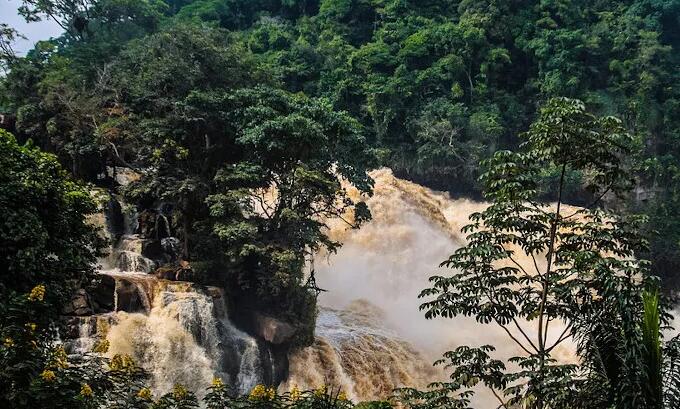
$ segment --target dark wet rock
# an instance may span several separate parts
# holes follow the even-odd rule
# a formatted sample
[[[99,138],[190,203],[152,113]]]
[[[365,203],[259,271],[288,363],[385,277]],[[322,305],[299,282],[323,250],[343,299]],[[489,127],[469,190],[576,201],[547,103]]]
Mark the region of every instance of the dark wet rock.
[[[163,253],[166,258],[167,262],[176,262],[180,255],[181,249],[181,245],[179,239],[175,237],[168,237],[161,239],[161,244]]]
[[[66,305],[63,310],[63,314],[68,315],[80,316],[89,315],[94,313],[91,302],[87,293],[84,289],[79,289],[73,296],[70,301]]]
[[[172,267],[168,267],[164,266],[165,267],[160,267],[158,268],[152,273],[156,278],[166,280],[173,280],[174,282],[176,275],[176,269]]]
[[[145,237],[156,237],[156,223],[157,215],[155,211],[149,209],[145,209],[139,214],[138,219],[138,233]]]
[[[110,312],[114,310],[115,304],[115,290],[116,286],[114,278],[106,275],[101,275],[98,283],[94,288],[89,291],[90,298],[96,306],[96,313]]]
[[[154,260],[162,260],[166,258],[165,252],[160,240],[149,239],[142,241],[141,246],[141,254],[145,257]]]
[[[120,202],[112,195],[111,195],[109,200],[106,206],[105,212],[106,226],[108,231],[115,237],[119,237],[125,233],[125,219]]]
[[[266,341],[275,345],[280,345],[291,341],[296,332],[296,328],[292,325],[281,320],[268,316],[260,314],[255,314],[254,320],[256,335]]]
[[[81,322],[80,317],[68,316],[63,318],[60,334],[61,337],[65,339],[74,339],[79,337],[80,329],[80,324]]]
[[[157,268],[152,274],[157,278],[167,280],[175,281],[196,282],[198,277],[188,262],[183,260],[179,262],[179,266],[174,267],[172,266],[165,266]]]
[[[134,312],[144,312],[146,308],[143,298],[143,289],[139,288],[137,283],[135,282],[119,279],[116,287],[117,307],[117,311]]]
[[[168,217],[162,214],[158,214],[156,221],[156,231],[155,238],[160,239],[166,238],[171,236],[171,228],[170,223]]]
[[[196,277],[193,270],[190,268],[180,268],[176,270],[175,275],[175,280],[178,281],[186,281],[191,282],[196,281]]]

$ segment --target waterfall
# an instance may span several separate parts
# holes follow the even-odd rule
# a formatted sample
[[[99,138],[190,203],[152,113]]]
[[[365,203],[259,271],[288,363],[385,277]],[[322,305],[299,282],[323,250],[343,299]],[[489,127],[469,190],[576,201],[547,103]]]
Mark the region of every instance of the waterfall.
[[[382,169],[371,173],[375,181],[374,195],[366,199],[374,218],[360,229],[348,229],[343,221],[328,221],[330,239],[344,243],[336,255],[316,254],[315,261],[317,284],[328,291],[320,295],[315,341],[313,345],[289,354],[289,379],[280,386],[282,391],[295,385],[303,389],[317,388],[321,383],[341,387],[353,400],[372,400],[388,397],[394,388],[405,386],[425,387],[429,382],[446,379],[444,371],[431,365],[444,352],[462,345],[494,344],[498,349],[498,358],[506,358],[518,352],[502,330],[491,326],[481,326],[470,318],[425,320],[420,308],[419,291],[428,285],[428,278],[439,271],[439,264],[466,242],[459,230],[467,223],[469,214],[484,209],[485,204],[467,200],[457,200],[395,177],[390,170]],[[161,232],[142,236],[137,233],[143,229],[131,219],[135,212],[123,204],[126,216],[122,233],[114,238],[118,241],[101,275],[111,281],[107,287],[111,300],[98,302],[109,306],[113,312],[100,313],[92,320],[81,319],[75,350],[84,351],[92,346],[92,339],[106,337],[110,342],[110,353],[128,353],[149,372],[154,394],[168,392],[175,383],[182,383],[201,396],[214,376],[219,376],[236,393],[247,393],[255,384],[272,382],[279,364],[266,344],[236,328],[229,320],[222,289],[196,286],[190,283],[161,280],[147,273],[155,267],[156,261],[143,254],[175,255],[180,242],[170,235],[170,221],[164,217],[152,218]],[[574,361],[573,347],[566,345],[553,352],[563,361]],[[473,407],[488,407],[495,402],[481,392],[473,400]],[[360,199],[357,189],[345,186],[354,199]],[[563,328],[555,321],[550,329],[559,335]]]
[[[397,178],[386,168],[371,173],[375,181],[374,195],[366,200],[374,218],[360,229],[349,229],[341,222],[331,222],[329,235],[344,244],[335,255],[318,254],[316,258],[315,269],[318,286],[328,290],[320,296],[319,302],[322,307],[317,324],[316,341],[314,346],[292,354],[290,382],[304,388],[313,387],[330,379],[361,401],[387,397],[392,388],[403,386],[423,386],[430,382],[444,379],[444,372],[430,368],[430,363],[441,357],[442,353],[462,345],[478,346],[485,344],[495,345],[500,358],[511,356],[519,352],[501,329],[490,325],[483,326],[468,318],[426,320],[419,307],[418,293],[428,285],[428,278],[437,273],[451,274],[439,269],[439,264],[466,242],[460,229],[467,224],[469,214],[485,209],[486,204],[463,199],[453,199],[449,196]],[[482,391],[473,400],[473,407],[491,407],[496,401]],[[566,345],[554,353],[565,361],[574,361],[573,347]],[[556,323],[550,330],[558,337],[563,327]],[[349,193],[358,199],[358,191],[347,186]],[[365,319],[375,315],[375,310],[380,311],[380,319]]]
[[[108,356],[116,354],[128,354],[149,373],[152,390],[158,395],[169,392],[175,384],[179,383],[202,396],[214,377],[220,377],[236,394],[248,393],[255,385],[267,382],[271,374],[261,358],[265,352],[257,340],[234,326],[229,320],[223,291],[218,288],[196,286],[190,283],[161,280],[145,274],[114,271],[108,271],[101,274],[115,281],[112,293],[114,312],[105,313],[77,318],[77,335],[70,342],[70,353],[82,354],[92,351],[97,339],[107,339],[110,345]]]
[[[356,300],[345,311],[322,307],[317,319],[316,338],[313,346],[293,354],[290,359],[290,378],[282,388],[286,389],[295,385],[311,388],[318,385],[329,384],[342,389],[355,401],[389,396],[395,387],[406,386],[425,388],[427,384],[441,375],[422,354],[397,334],[381,325],[380,321],[384,318],[384,312],[364,300]]]
[[[263,382],[261,375],[264,369],[260,360],[260,350],[256,340],[236,328],[228,321],[222,293],[215,288],[209,295],[190,287],[174,286],[170,285],[153,294],[153,305],[149,313],[120,313],[115,324],[111,327],[106,336],[110,343],[109,354],[128,354],[151,375],[151,387],[154,392],[159,394],[170,391],[174,384],[180,383],[201,395],[215,376],[222,378],[226,384],[230,385],[235,393],[247,393],[257,384]]]
[[[234,326],[228,318],[224,292],[220,288],[198,286],[191,283],[163,280],[150,274],[158,263],[143,254],[151,253],[167,259],[177,252],[180,240],[170,236],[170,222],[164,214],[159,214],[156,223],[162,237],[149,238],[140,234],[139,216],[134,208],[112,195],[101,215],[94,217],[92,222],[103,228],[102,232],[113,244],[109,256],[100,263],[105,267],[100,271],[101,281],[93,296],[98,306],[93,315],[73,317],[71,323],[75,329],[66,344],[70,353],[82,355],[91,351],[99,339],[107,339],[110,345],[108,355],[128,354],[150,375],[150,386],[156,396],[169,392],[176,383],[182,384],[202,397],[214,377],[220,377],[233,393],[246,394],[257,384],[271,382],[272,377],[270,351],[254,338]]]

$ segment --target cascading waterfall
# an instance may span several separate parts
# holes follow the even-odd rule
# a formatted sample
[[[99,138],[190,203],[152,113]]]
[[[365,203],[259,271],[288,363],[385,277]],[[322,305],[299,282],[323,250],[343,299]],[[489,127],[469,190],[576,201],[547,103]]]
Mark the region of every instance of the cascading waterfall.
[[[319,287],[330,290],[320,296],[319,302],[323,307],[317,326],[317,341],[313,347],[294,353],[291,357],[291,381],[302,387],[313,387],[324,380],[332,380],[361,400],[371,400],[387,396],[392,388],[404,386],[421,386],[444,377],[444,373],[430,368],[430,363],[439,358],[442,353],[458,346],[492,344],[497,346],[499,357],[508,357],[519,352],[508,340],[502,330],[493,326],[481,326],[471,319],[464,318],[427,320],[419,309],[418,293],[428,285],[428,278],[438,272],[438,265],[466,241],[460,229],[468,223],[469,214],[484,209],[485,204],[466,200],[453,200],[449,196],[397,178],[387,168],[372,172],[375,182],[374,195],[366,200],[374,219],[357,230],[349,230],[339,222],[330,224],[332,238],[344,243],[336,255],[318,255],[316,262],[316,277]],[[480,391],[473,403],[473,407],[490,407],[497,402]],[[567,362],[574,359],[573,351],[568,345],[554,352]],[[379,320],[365,320],[376,308],[383,312]],[[555,324],[552,336],[559,336],[563,327]],[[359,194],[349,186],[350,194]],[[355,300],[369,300],[371,304],[360,302]]]
[[[283,390],[294,385],[302,385],[307,388],[327,384],[343,390],[351,398],[357,400],[389,396],[394,388],[398,386],[424,387],[440,374],[423,355],[410,344],[401,339],[396,333],[382,326],[380,322],[384,317],[384,313],[366,301],[356,300],[344,310],[338,310],[322,307],[317,318],[316,337],[314,345],[292,355],[290,362],[290,376],[288,382],[282,386]]]
[[[170,391],[175,384],[179,383],[202,396],[214,377],[220,377],[236,394],[248,393],[255,385],[273,377],[265,366],[272,366],[271,359],[263,363],[263,350],[257,340],[234,326],[229,320],[223,291],[218,288],[196,286],[190,283],[161,280],[150,274],[156,263],[143,255],[145,247],[153,241],[135,233],[139,228],[136,211],[116,200],[108,204],[106,217],[98,216],[92,221],[102,227],[114,245],[108,258],[102,261],[102,284],[99,291],[109,293],[97,296],[100,302],[108,297],[111,311],[89,316],[76,317],[77,330],[68,346],[72,353],[83,354],[91,351],[98,339],[106,338],[110,344],[108,355],[128,354],[150,374],[149,382],[154,394],[160,395]],[[180,242],[170,235],[169,220],[162,214],[158,219],[164,237],[159,240],[161,250],[167,254],[175,254]]]
[[[220,377],[238,393],[246,393],[263,380],[260,375],[263,371],[259,346],[255,339],[235,328],[227,319],[223,295],[218,289],[211,289],[211,294],[205,294],[189,286],[173,283],[157,290],[151,310],[147,313],[119,313],[115,323],[105,336],[110,342],[109,354],[128,354],[151,374],[151,386],[156,393],[168,392],[175,383],[180,383],[200,394],[210,383],[214,376]]]
[[[121,271],[130,272],[135,272],[150,273],[156,268],[154,261],[142,255],[142,247],[145,240],[134,234],[126,234],[121,237],[119,245],[111,253],[111,261],[114,266]]]
[[[167,393],[178,382],[201,396],[214,377],[219,377],[237,393],[247,393],[257,384],[264,383],[267,378],[267,369],[262,359],[263,350],[257,340],[234,326],[228,319],[224,295],[222,289],[211,287],[197,287],[190,283],[161,280],[146,274],[115,271],[106,271],[104,275],[115,280],[114,301],[114,312],[79,318],[77,338],[72,341],[71,351],[82,354],[91,351],[99,337],[107,339],[110,345],[108,355],[128,354],[150,374],[150,385],[155,394]]]
[[[394,388],[405,386],[425,387],[429,383],[446,377],[442,370],[431,365],[444,352],[462,344],[473,345],[492,344],[497,346],[500,358],[517,352],[500,329],[490,326],[481,327],[471,319],[442,319],[427,321],[419,310],[418,294],[438,268],[439,264],[466,241],[460,230],[467,222],[469,214],[483,209],[485,204],[466,200],[453,200],[448,196],[396,178],[388,169],[372,172],[375,182],[374,195],[367,200],[374,219],[358,230],[350,230],[340,221],[329,222],[329,236],[344,244],[336,255],[318,254],[316,258],[317,285],[329,291],[320,295],[315,344],[289,355],[289,379],[280,386],[282,390],[295,385],[306,390],[326,383],[341,388],[354,400],[370,400],[388,397]],[[112,312],[81,319],[76,350],[85,351],[93,345],[93,338],[106,337],[110,342],[110,354],[127,353],[150,373],[154,394],[168,392],[175,383],[182,383],[200,395],[217,375],[237,393],[246,393],[257,383],[271,382],[276,367],[271,350],[234,326],[227,317],[224,295],[218,288],[205,288],[186,283],[161,280],[147,273],[154,268],[154,261],[142,256],[148,240],[135,233],[141,228],[134,220],[134,211],[127,210],[123,229],[117,236],[117,245],[103,275],[112,281]],[[160,250],[175,255],[180,242],[170,235],[168,218],[156,218],[155,224],[161,227]],[[494,402],[480,392],[473,403],[474,407],[488,407]],[[567,346],[556,352],[566,361],[573,360],[573,351]],[[347,185],[348,191],[358,199],[358,191]],[[556,323],[551,328],[559,334],[562,328]]]

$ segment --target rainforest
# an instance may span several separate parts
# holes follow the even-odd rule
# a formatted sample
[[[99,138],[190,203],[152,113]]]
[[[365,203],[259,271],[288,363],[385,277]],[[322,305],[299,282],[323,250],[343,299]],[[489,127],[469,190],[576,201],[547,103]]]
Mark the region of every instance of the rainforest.
[[[680,409],[680,334],[676,328],[680,274],[680,0],[3,0],[0,4],[0,408],[229,409],[438,409]],[[51,27],[55,35],[36,36],[30,27]]]

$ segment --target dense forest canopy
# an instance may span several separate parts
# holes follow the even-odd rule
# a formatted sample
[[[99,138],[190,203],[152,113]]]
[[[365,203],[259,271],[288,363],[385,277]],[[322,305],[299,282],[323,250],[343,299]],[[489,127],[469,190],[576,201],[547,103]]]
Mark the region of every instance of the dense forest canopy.
[[[18,11],[28,22],[49,19],[64,29],[61,37],[40,42],[23,58],[11,46],[22,33],[0,24],[0,124],[10,132],[0,131],[0,208],[7,217],[1,225],[0,360],[8,368],[0,377],[3,403],[25,408],[53,401],[64,407],[119,407],[164,408],[197,407],[197,398],[181,386],[154,402],[135,363],[121,356],[71,366],[54,342],[60,314],[73,291],[96,284],[94,264],[105,244],[84,218],[98,209],[87,188],[105,190],[136,208],[139,220],[159,211],[179,244],[171,267],[191,271],[191,281],[220,286],[227,294],[231,319],[262,313],[291,325],[294,336],[284,352],[313,344],[317,309],[312,257],[339,249],[324,223],[335,218],[355,229],[372,217],[364,200],[373,193],[369,170],[385,165],[402,177],[458,197],[485,198],[491,206],[472,216],[467,244],[443,264],[457,270],[452,276],[435,276],[424,294],[427,317],[473,316],[481,324],[516,325],[524,338],[513,339],[527,354],[513,358],[521,371],[512,372],[492,356],[493,346],[462,347],[446,354],[444,362],[455,368],[450,380],[425,393],[412,388],[395,392],[413,408],[466,407],[479,382],[496,393],[502,406],[551,407],[673,407],[680,397],[680,371],[677,362],[680,340],[662,344],[660,330],[668,318],[660,304],[655,274],[668,294],[680,287],[680,31],[680,0],[23,0]],[[232,396],[219,378],[205,396],[211,407],[324,407],[352,407],[343,397],[329,389],[281,394],[263,386],[244,399]],[[547,342],[549,323],[558,320],[568,325],[556,344],[573,337],[581,365],[557,363]],[[512,244],[529,256],[547,259],[547,267],[534,273],[498,262],[513,262]],[[539,321],[536,344],[517,322]],[[560,213],[562,203],[582,206],[573,220]],[[390,407],[385,402],[363,406],[367,408]]]
[[[437,1],[378,0],[270,1],[220,0],[176,1],[96,1],[25,2],[21,11],[28,19],[53,18],[67,29],[61,39],[40,43],[23,59],[5,51],[4,64],[11,68],[3,81],[2,110],[15,114],[17,135],[57,154],[77,176],[96,181],[105,164],[141,164],[152,154],[135,146],[163,127],[177,133],[203,131],[200,120],[211,127],[231,120],[205,104],[221,104],[218,88],[249,87],[255,83],[323,99],[332,109],[345,111],[356,120],[378,164],[392,167],[397,174],[438,189],[474,196],[481,194],[479,162],[500,149],[517,147],[517,136],[535,117],[538,105],[555,95],[582,99],[596,113],[617,115],[638,139],[637,192],[624,200],[612,200],[609,205],[643,211],[650,217],[651,255],[655,272],[670,280],[680,265],[678,199],[678,110],[680,98],[677,90],[680,4],[676,1]],[[591,198],[581,188],[588,176],[574,172],[568,175],[567,201],[585,205]],[[199,108],[208,118],[196,118],[188,112]],[[558,176],[545,173],[546,187]],[[6,30],[3,40],[17,34]]]

